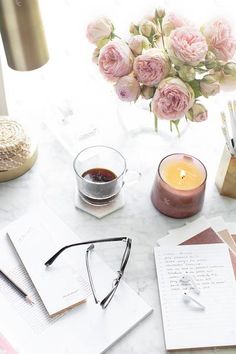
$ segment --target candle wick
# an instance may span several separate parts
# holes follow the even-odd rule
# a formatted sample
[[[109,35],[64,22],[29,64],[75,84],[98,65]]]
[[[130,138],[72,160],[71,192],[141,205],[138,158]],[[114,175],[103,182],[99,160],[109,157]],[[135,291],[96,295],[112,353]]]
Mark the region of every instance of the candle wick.
[[[183,181],[184,177],[186,177],[186,172],[183,170],[180,171],[180,176]]]

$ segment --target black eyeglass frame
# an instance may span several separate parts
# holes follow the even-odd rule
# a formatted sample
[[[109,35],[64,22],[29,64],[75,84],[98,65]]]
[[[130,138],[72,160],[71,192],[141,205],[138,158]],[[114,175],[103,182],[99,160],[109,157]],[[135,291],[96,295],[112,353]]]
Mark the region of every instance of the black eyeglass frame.
[[[88,276],[90,285],[95,302],[97,304],[99,303],[102,308],[104,309],[108,306],[114,295],[117,289],[126,267],[130,254],[132,242],[132,239],[127,237],[114,237],[112,238],[100,239],[81,242],[67,245],[58,250],[50,259],[45,262],[45,266],[50,266],[57,258],[61,253],[69,248],[73,247],[78,246],[89,244],[89,246],[86,251],[85,257]],[[116,279],[114,279],[111,291],[100,301],[98,299],[96,295],[93,279],[91,273],[89,262],[89,254],[94,248],[94,244],[98,243],[109,242],[113,242],[120,241],[126,242],[126,246],[123,254],[119,270],[117,272],[118,275]]]

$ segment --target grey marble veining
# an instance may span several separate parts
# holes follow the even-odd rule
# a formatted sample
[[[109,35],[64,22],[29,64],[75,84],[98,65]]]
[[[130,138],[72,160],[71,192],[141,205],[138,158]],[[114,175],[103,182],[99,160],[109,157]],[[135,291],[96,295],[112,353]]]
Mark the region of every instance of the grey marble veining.
[[[226,107],[227,97],[220,95],[208,100],[209,120],[200,124],[191,124],[181,138],[169,133],[167,124],[160,122],[160,131],[158,135],[153,132],[143,133],[143,126],[131,131],[117,119],[119,108],[112,87],[100,77],[98,70],[91,62],[92,48],[85,38],[85,29],[88,22],[93,18],[101,14],[109,16],[115,21],[118,31],[126,31],[130,22],[138,20],[149,11],[153,10],[157,5],[166,7],[193,19],[193,4],[188,0],[175,1],[171,0],[162,0],[157,4],[155,0],[133,2],[118,0],[106,0],[81,2],[72,0],[40,0],[50,52],[50,61],[42,70],[35,73],[17,73],[9,69],[2,57],[9,112],[18,117],[26,116],[33,125],[37,121],[45,121],[51,131],[43,124],[39,129],[39,157],[34,167],[25,175],[15,180],[0,184],[0,227],[3,227],[43,201],[83,240],[100,237],[125,235],[133,238],[132,251],[124,279],[154,310],[152,314],[106,352],[112,354],[165,354],[165,350],[153,250],[157,240],[165,235],[169,229],[182,226],[186,220],[171,219],[160,214],[153,206],[150,200],[150,192],[158,164],[161,158],[172,152],[183,152],[194,155],[203,161],[208,171],[207,187],[203,211],[199,214],[187,220],[191,221],[202,215],[209,217],[220,215],[227,221],[235,221],[236,209],[236,200],[220,196],[214,184],[217,168],[224,145],[224,141],[221,135],[219,113],[222,106]],[[125,186],[126,204],[123,208],[100,220],[74,208],[74,178],[72,166],[73,159],[78,150],[94,143],[108,144],[118,148],[126,157],[129,169],[141,172],[141,177],[137,184]],[[232,10],[235,7],[233,1],[212,0],[207,2],[201,1],[194,5],[194,20],[200,23],[209,19],[216,14],[225,14],[229,17],[235,17]],[[108,249],[100,250],[100,255],[112,268],[120,256],[117,249],[112,249],[112,256]],[[211,349],[194,351],[199,354],[234,354],[236,349]],[[64,148],[59,141],[64,142]]]
[[[147,303],[153,307],[154,312],[108,351],[109,354],[129,354],[133,353],[140,354],[164,354],[165,350],[154,260],[153,249],[158,238],[163,237],[169,229],[184,225],[185,220],[176,220],[161,215],[153,206],[150,200],[150,191],[160,155],[168,153],[169,147],[164,140],[157,136],[151,134],[146,142],[147,136],[142,138],[142,134],[130,140],[127,135],[120,148],[133,168],[139,168],[142,175],[139,182],[125,188],[126,203],[124,207],[112,214],[107,216],[100,220],[74,208],[74,176],[72,166],[73,156],[68,153],[46,126],[42,125],[40,134],[39,155],[36,165],[26,174],[15,180],[0,184],[0,226],[2,227],[19,217],[33,206],[43,201],[83,240],[100,237],[125,235],[133,238],[132,252],[124,279]],[[216,148],[214,144],[204,159],[209,173],[206,197],[202,213],[207,216],[222,215],[228,221],[234,221],[236,206],[236,200],[220,197],[214,185],[214,172],[217,166],[217,159],[212,159],[215,153]],[[112,257],[109,249],[99,250],[100,254],[111,267],[119,260],[118,250],[112,248]],[[192,142],[192,150],[203,156],[202,148],[197,143],[197,136],[193,137],[191,129],[184,139]],[[215,350],[211,349],[200,353],[235,353],[234,349]],[[174,147],[180,149],[183,142],[175,139]],[[163,151],[156,155],[154,149]],[[138,145],[139,140],[143,142],[142,146]],[[136,161],[139,155],[142,161]],[[197,219],[197,215],[188,220]],[[221,146],[216,149],[220,152]]]

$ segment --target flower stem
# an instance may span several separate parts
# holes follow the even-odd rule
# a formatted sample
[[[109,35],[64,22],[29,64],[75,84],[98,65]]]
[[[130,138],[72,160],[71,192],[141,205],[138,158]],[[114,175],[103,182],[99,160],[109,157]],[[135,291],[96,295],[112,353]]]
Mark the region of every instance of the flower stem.
[[[171,121],[174,125],[177,131],[178,135],[179,138],[180,136],[180,132],[178,127],[179,121],[180,120],[173,120],[175,121]]]
[[[158,132],[158,118],[154,113],[154,122],[155,132]]]
[[[152,108],[151,107],[152,102],[150,100],[149,105],[149,111],[152,112]]]
[[[159,21],[161,32],[161,38],[163,47],[165,51],[166,53],[167,51],[165,45],[164,37],[163,32],[162,22],[162,18],[160,18]]]
[[[178,137],[180,137],[180,132],[177,124],[175,124],[176,129],[178,134]]]
[[[119,39],[123,39],[114,33],[113,34],[113,39],[115,37]]]

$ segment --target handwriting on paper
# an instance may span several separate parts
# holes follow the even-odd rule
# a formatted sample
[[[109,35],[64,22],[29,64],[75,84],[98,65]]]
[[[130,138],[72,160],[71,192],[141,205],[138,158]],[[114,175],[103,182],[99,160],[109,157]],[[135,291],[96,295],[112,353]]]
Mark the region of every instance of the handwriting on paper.
[[[207,253],[203,252],[204,254],[194,252],[194,248],[191,250],[184,250],[184,246],[177,246],[181,249],[168,250],[162,257],[163,266],[165,269],[165,273],[166,278],[169,283],[170,290],[179,290],[183,288],[183,285],[180,281],[182,275],[187,274],[191,276],[197,283],[198,287],[201,289],[205,289],[217,286],[224,286],[225,281],[224,278],[224,264],[215,264],[215,262],[211,263],[215,258],[215,253],[213,248],[212,251],[210,245]]]

